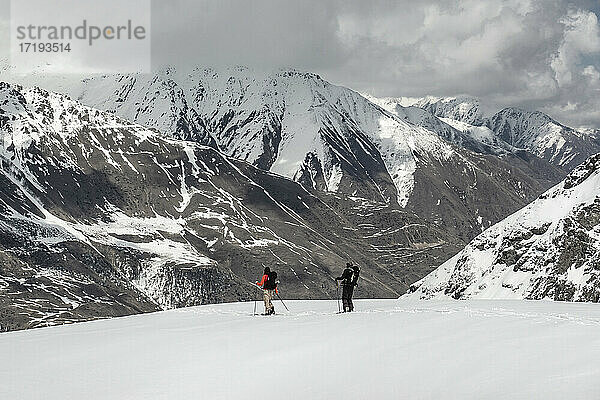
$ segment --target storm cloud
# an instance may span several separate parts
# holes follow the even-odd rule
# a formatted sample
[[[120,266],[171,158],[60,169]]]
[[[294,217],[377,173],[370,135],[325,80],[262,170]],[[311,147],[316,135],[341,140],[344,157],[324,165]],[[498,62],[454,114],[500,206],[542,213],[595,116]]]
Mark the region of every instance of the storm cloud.
[[[577,127],[586,126],[600,128],[600,6],[597,1],[530,0],[394,1],[335,0],[329,1],[201,0],[176,0],[152,2],[152,60],[155,68],[168,64],[186,67],[197,66],[245,65],[258,69],[288,67],[316,72],[328,81],[378,96],[449,96],[464,94],[480,97],[489,112],[508,106],[542,110],[562,122]]]

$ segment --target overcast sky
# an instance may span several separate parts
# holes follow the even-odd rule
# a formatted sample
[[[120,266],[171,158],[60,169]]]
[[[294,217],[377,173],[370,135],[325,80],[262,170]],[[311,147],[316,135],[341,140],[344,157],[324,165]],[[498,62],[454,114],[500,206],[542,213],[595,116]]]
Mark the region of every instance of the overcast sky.
[[[600,126],[600,0],[507,0],[416,1],[318,0],[286,1],[232,0],[157,0],[152,2],[152,60],[155,67],[165,64],[188,65],[246,65],[259,69],[266,68],[289,67],[316,72],[328,81],[378,96],[410,96],[467,94],[480,97],[490,109],[512,106],[543,110],[560,121],[575,126]],[[0,44],[6,44],[8,12],[3,13],[4,36]],[[1,10],[8,10],[7,0],[0,0]]]

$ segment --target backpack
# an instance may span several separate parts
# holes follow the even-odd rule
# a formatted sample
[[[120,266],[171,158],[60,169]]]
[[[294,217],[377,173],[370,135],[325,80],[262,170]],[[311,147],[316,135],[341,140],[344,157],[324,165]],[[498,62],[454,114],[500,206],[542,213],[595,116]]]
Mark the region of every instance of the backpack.
[[[274,271],[269,271],[267,280],[264,285],[264,289],[270,290],[274,290],[275,289],[277,285],[276,280],[277,282],[277,273]]]
[[[361,269],[357,266],[356,266],[353,268],[354,274],[352,281],[352,284],[355,285],[356,285],[359,278],[360,270]]]

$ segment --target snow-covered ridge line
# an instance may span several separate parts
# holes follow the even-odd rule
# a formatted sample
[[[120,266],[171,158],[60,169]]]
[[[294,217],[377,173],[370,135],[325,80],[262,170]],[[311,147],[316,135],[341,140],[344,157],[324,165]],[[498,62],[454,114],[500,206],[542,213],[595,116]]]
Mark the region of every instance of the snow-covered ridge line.
[[[495,137],[495,142],[502,142],[504,150],[525,150],[559,167],[568,172],[584,161],[588,157],[600,151],[600,132],[596,130],[585,129],[579,130],[568,127],[558,122],[549,116],[539,111],[528,111],[514,107],[507,107],[488,117],[484,116],[481,110],[480,100],[471,96],[441,97],[428,96],[423,98],[384,98],[380,99],[368,97],[374,102],[389,110],[411,107],[417,107],[427,111],[460,130],[456,125],[464,123],[471,126],[470,131],[477,127],[481,129],[490,129]]]
[[[600,151],[600,137],[596,131],[581,132],[560,123],[543,113],[538,111],[531,112],[515,108],[505,108],[494,115],[486,121],[486,125],[493,130],[496,135],[515,147],[525,149],[568,171],[574,168],[588,157]]]

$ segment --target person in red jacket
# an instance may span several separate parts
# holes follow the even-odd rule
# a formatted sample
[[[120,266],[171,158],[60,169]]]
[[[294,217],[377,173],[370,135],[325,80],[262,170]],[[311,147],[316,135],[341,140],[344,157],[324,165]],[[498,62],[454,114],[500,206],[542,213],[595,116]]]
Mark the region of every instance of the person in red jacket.
[[[277,285],[276,281],[277,277],[277,273],[275,271],[271,271],[269,267],[265,267],[263,276],[260,282],[256,282],[257,285],[263,289],[263,297],[265,308],[265,315],[271,315],[275,314],[275,309],[272,302],[274,296],[277,291]]]

